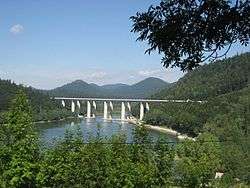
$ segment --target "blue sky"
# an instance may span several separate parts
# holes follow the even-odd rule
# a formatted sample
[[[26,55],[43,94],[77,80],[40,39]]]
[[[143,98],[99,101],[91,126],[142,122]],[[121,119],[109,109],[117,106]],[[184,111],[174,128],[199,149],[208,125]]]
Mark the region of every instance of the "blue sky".
[[[150,76],[158,77],[170,82],[174,82],[184,74],[177,69],[163,69],[160,63],[161,56],[156,53],[150,56],[143,53],[147,47],[144,43],[136,42],[136,35],[130,32],[131,24],[129,17],[133,15],[138,11],[146,10],[152,4],[156,4],[159,0],[108,0],[104,1],[96,0],[25,0],[14,0],[8,1],[0,1],[0,78],[11,79],[18,83],[22,83],[26,85],[30,85],[37,88],[49,89],[77,79],[81,79],[88,82],[93,82],[99,84],[107,84],[120,82],[131,84]],[[247,49],[237,46],[230,51],[229,56],[246,50]]]

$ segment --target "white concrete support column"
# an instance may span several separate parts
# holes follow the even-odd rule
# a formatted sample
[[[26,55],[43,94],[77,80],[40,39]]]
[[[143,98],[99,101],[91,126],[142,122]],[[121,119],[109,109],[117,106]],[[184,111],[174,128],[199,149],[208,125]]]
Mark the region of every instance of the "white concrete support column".
[[[108,119],[108,106],[106,101],[104,101],[104,119]]]
[[[127,102],[128,111],[131,112],[131,106],[129,102]]]
[[[113,111],[114,107],[113,109],[113,104],[110,100],[110,104],[109,102],[111,111]]]
[[[127,102],[127,106],[129,114],[128,112],[127,120],[128,119],[130,119],[132,114],[131,113],[131,106],[129,102]]]
[[[75,104],[73,100],[71,104],[71,110],[73,114],[75,111]]]
[[[66,105],[65,106],[65,102],[66,101],[62,100],[62,106],[65,107]]]
[[[97,102],[93,101],[93,106],[96,111],[97,108],[96,103]]]
[[[150,107],[149,109],[149,105],[150,104],[146,103],[146,110],[149,111]]]
[[[140,104],[140,120],[143,120],[144,114],[144,106],[142,102]]]
[[[91,106],[90,101],[87,101],[87,118],[91,118]]]
[[[77,104],[79,111],[81,106],[80,101],[79,100],[78,102],[77,100]]]
[[[96,117],[95,114],[96,111],[95,110],[97,109],[96,102],[94,100],[92,103],[94,110],[92,114],[92,117],[95,118]]]
[[[112,120],[112,115],[113,107],[113,103],[111,101],[109,102],[110,110],[109,119]]]
[[[125,106],[124,102],[122,102],[121,109],[121,120],[124,121],[125,119]]]

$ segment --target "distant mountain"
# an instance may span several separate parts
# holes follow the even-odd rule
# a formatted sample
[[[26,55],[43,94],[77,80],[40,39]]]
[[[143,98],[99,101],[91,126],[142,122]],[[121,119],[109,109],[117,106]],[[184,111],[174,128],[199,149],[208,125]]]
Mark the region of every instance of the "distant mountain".
[[[100,86],[103,88],[109,90],[119,89],[129,87],[129,85],[120,83],[116,84],[111,84]]]
[[[151,77],[132,85],[122,84],[122,83],[99,86],[93,83],[89,84],[81,80],[77,80],[73,82],[54,89],[52,90],[47,91],[49,95],[54,96],[80,97],[110,97],[129,98],[127,97],[136,98],[144,98],[150,96],[164,88],[167,88],[170,84],[158,78],[155,78]]]
[[[48,91],[49,94],[54,96],[58,96],[79,97],[92,97],[90,96],[98,97],[104,95],[102,94],[106,95],[105,91],[99,86],[94,84],[89,84],[81,80],[77,80],[73,82],[66,84],[62,86]]]
[[[158,78],[150,77],[137,83],[131,86],[132,90],[134,90],[138,96],[143,96],[145,93],[146,91],[147,95],[151,95],[155,93],[160,91],[161,89],[166,88],[170,85],[169,84],[162,80]]]
[[[149,97],[154,94],[158,92],[162,89],[167,89],[170,84],[158,78],[150,77],[135,84],[131,85],[120,85],[120,87],[117,87],[112,90],[111,91],[113,95],[123,98],[123,97],[130,98],[128,97],[135,98],[142,98]]]

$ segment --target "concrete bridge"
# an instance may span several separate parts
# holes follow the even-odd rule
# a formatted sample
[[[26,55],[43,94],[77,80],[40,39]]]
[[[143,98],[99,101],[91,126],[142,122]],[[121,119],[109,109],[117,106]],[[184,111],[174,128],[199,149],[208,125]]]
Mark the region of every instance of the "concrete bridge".
[[[127,120],[126,114],[126,110],[128,110],[128,112],[131,112],[131,103],[139,103],[140,105],[140,120],[143,120],[144,115],[145,111],[149,111],[149,103],[170,103],[168,102],[177,103],[203,103],[207,101],[182,100],[164,100],[158,99],[160,100],[154,99],[121,99],[101,98],[77,98],[59,97],[55,97],[52,99],[56,100],[60,100],[62,102],[62,106],[65,107],[66,105],[65,101],[71,101],[71,111],[75,113],[76,105],[80,110],[81,106],[80,100],[81,101],[86,101],[87,103],[87,113],[86,118],[94,118],[95,116],[91,109],[93,108],[96,110],[97,107],[96,102],[103,102],[103,118],[106,120],[112,120],[112,115],[108,113],[108,111],[112,112],[114,108],[113,103],[114,102],[120,102],[121,104],[121,118],[122,122]]]

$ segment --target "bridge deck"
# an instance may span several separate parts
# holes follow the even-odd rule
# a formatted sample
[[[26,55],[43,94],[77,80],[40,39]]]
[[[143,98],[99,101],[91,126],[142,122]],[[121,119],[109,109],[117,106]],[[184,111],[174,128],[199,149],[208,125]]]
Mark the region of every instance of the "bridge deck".
[[[111,99],[113,98],[78,98],[62,97],[55,97],[51,99],[60,100],[70,100],[87,101],[111,101],[128,102],[148,102],[165,103],[171,102],[182,103],[189,103],[187,102],[196,103],[203,103],[207,101],[203,101],[197,100],[199,101],[191,100],[172,100],[156,99],[127,99],[123,98],[119,99],[115,98]]]

